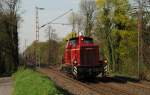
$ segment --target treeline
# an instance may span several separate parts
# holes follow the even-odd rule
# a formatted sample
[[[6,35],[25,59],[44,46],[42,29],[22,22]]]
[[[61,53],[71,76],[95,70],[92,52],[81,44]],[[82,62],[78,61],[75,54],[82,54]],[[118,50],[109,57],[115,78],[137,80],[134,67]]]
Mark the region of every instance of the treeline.
[[[72,32],[70,33],[60,41],[58,40],[56,36],[54,36],[45,42],[37,42],[35,41],[29,46],[27,48],[24,52],[23,54],[25,58],[26,62],[25,61],[25,66],[26,64],[31,65],[29,64],[33,65],[31,64],[35,65],[39,65],[37,64],[36,63],[36,55],[39,55],[40,65],[46,66],[49,65],[60,65],[62,61],[62,57],[64,54],[64,50],[68,39],[72,37],[75,37],[77,35],[76,32]],[[57,34],[52,34],[55,35]]]
[[[33,42],[32,45],[29,46],[24,53],[24,55],[26,59],[27,64],[35,65],[39,65],[39,64],[36,64],[36,55],[39,55],[38,60],[39,58],[40,64],[40,65],[47,66],[48,65],[55,65],[60,62],[59,54],[58,53],[59,47],[59,43],[56,41],[51,39],[49,42],[49,40],[45,42]]]
[[[19,5],[19,1],[17,0],[0,0],[0,75],[9,74],[10,74],[17,70],[18,64],[19,64],[18,55],[18,23],[20,18],[17,12],[18,12]]]

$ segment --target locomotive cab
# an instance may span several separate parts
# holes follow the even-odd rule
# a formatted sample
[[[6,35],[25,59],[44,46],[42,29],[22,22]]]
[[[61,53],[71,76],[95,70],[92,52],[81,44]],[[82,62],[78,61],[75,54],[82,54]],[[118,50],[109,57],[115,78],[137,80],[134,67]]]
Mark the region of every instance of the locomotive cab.
[[[106,65],[107,65],[105,61],[101,60],[100,62],[99,58],[100,59],[99,53],[99,49],[98,45],[96,45],[93,41],[93,39],[89,37],[80,36],[78,37],[72,38],[68,40],[65,50],[62,65],[63,69],[65,68],[66,71],[72,74],[77,77],[95,77],[101,73],[103,74],[101,75],[105,75],[105,71],[104,69]]]

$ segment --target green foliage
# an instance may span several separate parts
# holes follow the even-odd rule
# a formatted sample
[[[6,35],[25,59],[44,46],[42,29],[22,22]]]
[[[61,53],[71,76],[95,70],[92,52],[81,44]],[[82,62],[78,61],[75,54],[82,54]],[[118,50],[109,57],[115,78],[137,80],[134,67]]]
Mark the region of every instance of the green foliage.
[[[117,31],[113,30],[112,32],[112,36],[114,40],[114,44],[113,42],[114,46],[116,43],[117,38],[116,40],[117,36],[118,35],[119,35],[121,40],[119,44],[120,44],[119,48],[115,50],[117,51],[116,52],[120,53],[123,59],[124,58],[130,56],[132,56],[136,53],[134,52],[136,48],[137,51],[137,39],[138,41],[137,36],[138,38],[137,33],[138,32],[130,31],[121,30],[123,31]]]
[[[105,0],[96,0],[96,4],[97,4],[99,8],[103,6],[104,6],[105,2]]]
[[[37,73],[37,72],[31,70],[25,69],[27,70],[22,69],[20,70],[16,73],[15,74],[13,77],[14,77],[14,88],[13,95],[54,95],[59,94],[64,95],[55,87],[54,83],[44,76]]]
[[[114,40],[113,42],[116,61],[117,62],[115,68],[116,66],[116,72],[120,72],[122,74],[137,75],[137,63],[138,53],[137,55],[138,51],[137,38],[138,37],[137,34],[137,32],[131,31],[122,30],[121,32],[121,30],[119,31],[113,30],[112,33],[112,37]],[[118,41],[117,42],[118,35],[120,40]],[[117,43],[118,42],[120,43]]]
[[[137,47],[138,41],[138,35],[136,26],[137,22],[135,18],[134,18],[130,15],[127,13],[130,11],[129,4],[128,0],[107,0],[108,1],[106,5],[106,0],[98,0],[97,1],[97,5],[99,9],[98,12],[97,18],[97,22],[96,35],[97,39],[100,39],[101,43],[101,45],[104,49],[103,50],[104,54],[109,60],[111,69],[115,72],[118,73],[128,75],[132,75],[136,76],[137,74],[137,70],[138,46]]]

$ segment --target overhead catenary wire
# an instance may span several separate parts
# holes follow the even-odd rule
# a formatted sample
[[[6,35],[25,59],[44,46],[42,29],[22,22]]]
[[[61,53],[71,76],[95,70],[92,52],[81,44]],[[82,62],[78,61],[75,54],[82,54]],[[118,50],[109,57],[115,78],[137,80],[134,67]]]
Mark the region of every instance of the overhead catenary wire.
[[[52,23],[58,19],[64,16],[70,12],[74,10],[72,9],[70,9],[70,10],[66,12],[55,18],[49,22],[39,27],[39,29],[40,29],[46,26],[47,25],[48,25]]]

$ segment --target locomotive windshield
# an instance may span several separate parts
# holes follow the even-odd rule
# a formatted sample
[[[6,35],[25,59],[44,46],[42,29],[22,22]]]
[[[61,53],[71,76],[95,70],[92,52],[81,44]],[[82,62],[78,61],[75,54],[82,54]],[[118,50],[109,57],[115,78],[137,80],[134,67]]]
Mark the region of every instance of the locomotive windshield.
[[[89,44],[93,43],[93,39],[91,38],[89,38],[85,37],[84,39],[84,43]]]
[[[69,42],[72,47],[75,47],[77,43],[77,39],[75,37],[73,40],[72,38]]]

